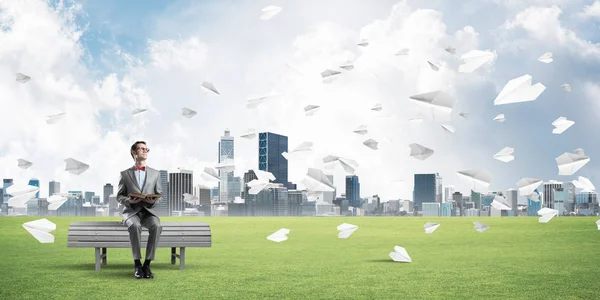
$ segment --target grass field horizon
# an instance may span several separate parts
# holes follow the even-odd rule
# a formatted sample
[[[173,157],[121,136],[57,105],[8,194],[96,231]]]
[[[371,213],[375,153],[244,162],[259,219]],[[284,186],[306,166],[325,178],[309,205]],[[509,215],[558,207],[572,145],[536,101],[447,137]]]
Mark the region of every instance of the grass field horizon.
[[[133,279],[133,263],[130,248],[108,249],[108,265],[98,272],[94,270],[94,248],[67,248],[67,232],[70,223],[85,221],[120,221],[119,217],[45,217],[57,225],[54,244],[41,244],[20,225],[42,217],[2,217],[0,221],[0,268],[2,275],[0,282],[0,299],[115,299],[119,298],[174,299],[415,299],[600,299],[598,275],[600,240],[595,217],[555,217],[548,223],[539,223],[536,217],[255,217],[162,217],[161,222],[205,222],[210,224],[213,236],[212,248],[186,248],[186,270],[170,264],[170,248],[158,248],[152,267],[156,279]],[[395,245],[405,247],[413,263],[394,263],[389,256]],[[348,239],[338,239],[336,227],[344,222],[360,226]],[[279,243],[269,241],[265,237],[281,228],[290,228],[289,240]],[[427,222],[438,222],[442,225],[432,234],[424,234],[423,225]],[[490,229],[482,233],[473,230],[474,220],[490,225]]]

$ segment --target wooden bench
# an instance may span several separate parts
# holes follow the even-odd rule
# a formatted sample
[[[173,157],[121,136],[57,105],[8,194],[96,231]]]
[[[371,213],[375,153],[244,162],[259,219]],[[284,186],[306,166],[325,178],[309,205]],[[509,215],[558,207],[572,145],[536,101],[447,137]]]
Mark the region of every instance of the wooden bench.
[[[70,224],[68,231],[68,247],[78,247],[95,248],[95,270],[99,272],[101,263],[107,265],[107,248],[131,248],[128,229],[122,222],[74,222]],[[178,257],[180,261],[180,269],[183,270],[185,263],[185,247],[211,247],[211,232],[210,227],[207,223],[193,222],[161,222],[162,230],[158,248],[171,247],[171,264],[175,264]],[[146,249],[146,246],[149,232],[144,227],[142,231],[141,248]],[[180,254],[176,253],[176,247],[180,247]]]

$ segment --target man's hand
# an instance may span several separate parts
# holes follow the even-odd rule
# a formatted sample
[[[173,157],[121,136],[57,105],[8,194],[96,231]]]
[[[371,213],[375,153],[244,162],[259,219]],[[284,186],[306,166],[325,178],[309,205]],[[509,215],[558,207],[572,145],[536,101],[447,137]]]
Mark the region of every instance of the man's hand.
[[[145,199],[142,198],[132,197],[131,196],[129,201],[131,204],[135,204],[140,202]]]
[[[158,198],[154,197],[147,197],[144,202],[151,204],[154,204]]]

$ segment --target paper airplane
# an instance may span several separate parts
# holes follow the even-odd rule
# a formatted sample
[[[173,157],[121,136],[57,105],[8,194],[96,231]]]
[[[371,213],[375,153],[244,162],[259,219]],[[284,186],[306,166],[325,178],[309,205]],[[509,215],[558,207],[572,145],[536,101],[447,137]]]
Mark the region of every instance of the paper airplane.
[[[367,126],[365,125],[360,125],[359,127],[354,130],[353,131],[353,132],[358,134],[360,135],[364,135],[368,133]]]
[[[381,111],[382,109],[382,104],[380,103],[378,103],[374,105],[375,106],[371,108],[371,110],[376,111]]]
[[[206,90],[213,93],[217,95],[220,95],[219,91],[217,90],[213,84],[213,83],[205,81],[204,81],[201,86]]]
[[[50,221],[45,218],[40,219],[22,224],[23,228],[26,230],[35,238],[41,243],[54,243],[55,238],[50,232],[56,230],[56,224]]]
[[[597,223],[596,224],[598,228],[599,231],[600,229],[600,220],[599,220],[595,222]]]
[[[537,212],[541,217],[537,220],[541,223],[545,223],[549,222],[552,218],[558,215],[558,210],[547,208],[542,208]]]
[[[439,72],[440,67],[440,63],[435,61],[427,61],[428,64],[432,70],[437,72],[438,70]]]
[[[532,85],[532,77],[528,74],[527,74],[520,77],[510,80],[504,87],[494,101],[494,105],[499,105],[515,103],[527,102],[536,100],[546,88],[543,84],[539,83]]]
[[[310,116],[314,115],[315,112],[319,110],[320,106],[314,105],[306,105],[308,106],[304,107],[305,114],[306,116]]]
[[[274,186],[269,182],[276,180],[275,176],[270,172],[265,171],[261,170],[253,170],[253,171],[257,178],[247,183],[250,188],[249,194],[255,195],[259,193],[259,192],[272,186]]]
[[[268,6],[264,8],[260,11],[262,12],[260,18],[262,20],[269,20],[273,17],[278,14],[282,11],[282,8],[281,7],[273,6]]]
[[[498,122],[502,122],[501,123],[505,121],[505,117],[504,114],[500,114],[496,116],[496,118],[495,116],[493,120]]]
[[[368,147],[373,150],[378,150],[378,142],[376,140],[372,139],[368,139],[363,142],[363,146],[364,145]]]
[[[48,210],[50,210],[54,211],[61,207],[68,199],[65,195],[61,194],[55,194],[50,196],[49,196],[47,200],[48,202]]]
[[[322,72],[321,73],[321,77],[324,79],[328,78],[341,74],[341,72],[333,70],[327,69]]]
[[[409,145],[410,149],[411,149],[410,156],[416,159],[423,160],[424,160],[431,156],[434,152],[433,150],[429,148],[416,143],[414,143]]]
[[[440,225],[440,223],[431,222],[427,222],[429,223],[424,224],[425,233],[428,234],[433,233]]]
[[[8,206],[18,208],[25,208],[28,201],[32,199],[39,190],[39,187],[28,185],[17,185],[13,184],[5,189],[5,193],[13,196],[8,199]]]
[[[478,222],[473,222],[474,226],[474,229],[479,232],[483,232],[490,228],[489,227],[489,226],[485,224]]]
[[[421,124],[423,122],[423,118],[421,117],[415,117],[417,118],[412,118],[408,120],[411,124]]]
[[[16,161],[18,161],[18,165],[17,166],[23,169],[27,169],[32,166],[33,163],[24,159],[20,158]]]
[[[189,118],[191,118],[197,114],[197,112],[191,109],[185,107],[183,108],[182,109],[182,116]]]
[[[441,122],[451,122],[451,114],[452,110],[455,100],[452,96],[442,91],[441,90],[415,95],[409,97],[413,102],[417,104],[423,113],[429,117],[434,121]]]
[[[582,189],[583,191],[581,192],[595,192],[595,187],[589,179],[585,177],[581,176],[579,176],[577,180],[573,180],[572,182],[576,188]]]
[[[215,166],[215,169],[219,170],[223,172],[231,172],[235,170],[235,163],[234,159],[229,158],[225,158]]]
[[[506,147],[504,148],[494,155],[494,159],[507,163],[513,161],[514,159],[514,154],[513,156],[514,150],[515,149],[510,147]]]
[[[66,164],[65,169],[65,171],[67,171],[73,174],[78,175],[82,174],[84,172],[89,169],[89,165],[77,160],[76,160],[72,158],[68,158],[64,160]]]
[[[538,59],[540,62],[547,63],[551,63],[553,60],[553,54],[551,52],[547,52],[538,58]]]
[[[60,113],[58,114],[48,115],[47,118],[46,123],[49,124],[56,124],[59,120],[63,118],[66,113]]]
[[[321,170],[313,168],[308,168],[307,173],[302,182],[306,189],[310,191],[331,192],[335,191],[333,184],[325,174]]]
[[[202,173],[200,174],[201,178],[205,180],[206,181],[212,182],[216,181],[220,181],[220,179],[216,170],[210,167],[205,167]]]
[[[560,134],[562,133],[575,124],[575,122],[567,119],[564,117],[560,117],[551,124],[555,127],[552,132],[554,134]]]
[[[488,172],[484,170],[479,169],[475,170],[465,170],[457,172],[457,176],[462,180],[469,185],[470,189],[476,192],[486,194],[488,191],[492,179],[492,175]]]
[[[395,56],[402,56],[407,55],[409,54],[409,50],[408,48],[404,48],[395,53]]]
[[[31,78],[31,77],[21,73],[16,73],[16,81],[21,83],[25,83],[29,81]]]
[[[559,175],[564,175],[568,176],[572,175],[580,169],[590,161],[589,157],[584,155],[583,150],[577,149],[574,153],[570,153],[566,152],[561,155],[555,159],[558,165],[559,171]],[[582,151],[576,151],[580,150]]]
[[[525,197],[528,197],[526,198],[534,202],[540,202],[540,197],[539,193],[533,193],[531,194]]]
[[[408,263],[412,262],[412,260],[404,247],[396,246],[394,248],[394,252],[390,252],[389,256],[391,257],[393,261],[398,262],[408,262]]]
[[[564,90],[568,92],[571,92],[571,86],[568,84],[566,83],[560,86],[563,90]]]
[[[249,109],[253,109],[257,107],[265,101],[265,100],[281,96],[285,95],[282,93],[272,93],[267,95],[256,97],[252,97],[248,99],[247,98],[247,102],[246,107]]]
[[[349,71],[354,69],[354,64],[352,62],[348,62],[338,67],[341,69],[343,69]]]
[[[344,239],[349,237],[352,233],[358,229],[358,226],[346,223],[343,223],[337,227],[338,232],[339,230],[338,237],[338,238],[342,238]]]
[[[497,210],[511,210],[511,204],[509,204],[506,198],[502,196],[496,194],[491,204],[491,206]]]
[[[475,50],[471,50],[461,56],[461,65],[459,65],[458,71],[462,73],[471,73],[485,64],[494,61],[497,57],[496,53],[491,52],[487,51]]]
[[[147,111],[147,109],[137,108],[132,110],[132,115],[136,115]]]
[[[469,113],[467,112],[460,112],[459,115],[466,119],[468,117]]]
[[[367,39],[363,39],[356,45],[360,46],[365,47],[369,45],[369,43]]]
[[[284,241],[288,239],[287,234],[289,234],[290,230],[286,228],[283,228],[279,230],[272,234],[267,237],[268,240],[276,242],[280,242]]]
[[[447,52],[454,55],[456,54],[456,49],[452,47],[448,47],[444,50]]]
[[[517,186],[519,191],[520,196],[528,196],[534,194],[534,192],[543,182],[543,180],[535,178],[522,178],[517,182]]]
[[[441,126],[445,131],[450,133],[453,134],[455,133],[455,130],[454,126],[453,126],[449,124],[442,124]]]
[[[248,129],[245,133],[240,136],[241,138],[250,139],[254,139],[257,135],[255,129]]]
[[[351,159],[341,157],[337,156],[329,155],[323,158],[324,166],[325,169],[332,169],[338,166],[342,167],[342,168],[346,173],[351,175],[354,174],[355,170],[359,166],[357,162]]]

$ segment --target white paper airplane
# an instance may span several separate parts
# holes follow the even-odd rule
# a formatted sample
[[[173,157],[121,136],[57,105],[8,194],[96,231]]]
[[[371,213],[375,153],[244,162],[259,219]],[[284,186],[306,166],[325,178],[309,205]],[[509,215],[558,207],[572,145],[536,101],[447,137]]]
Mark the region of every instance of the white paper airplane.
[[[344,170],[346,174],[353,175],[355,171],[355,169],[359,167],[358,163],[354,160],[342,157],[330,155],[323,157],[324,168],[327,169],[333,169],[338,166],[339,166]]]
[[[328,78],[341,74],[341,72],[329,69],[327,69],[322,72],[321,73],[321,77],[324,79]]]
[[[440,225],[440,223],[431,222],[427,222],[429,223],[424,224],[425,233],[428,234],[433,233]]]
[[[65,171],[67,171],[73,174],[78,175],[82,174],[84,172],[89,169],[89,165],[77,160],[76,160],[72,158],[68,158],[64,160],[66,164],[65,169]]]
[[[382,105],[381,103],[377,103],[370,109],[373,111],[381,111],[382,109]]]
[[[20,158],[16,161],[18,161],[18,167],[23,169],[27,169],[32,166],[33,163],[24,159]]]
[[[18,208],[25,208],[28,201],[32,199],[39,190],[39,187],[28,185],[17,185],[13,184],[5,189],[5,193],[13,196],[8,199],[8,206]]]
[[[395,53],[395,56],[404,56],[409,54],[409,50],[408,48],[404,48]]]
[[[560,117],[551,124],[555,127],[552,132],[554,134],[560,134],[562,133],[575,124],[575,122],[567,119],[564,117]]]
[[[571,92],[571,86],[569,84],[565,83],[566,84],[562,84],[560,87],[564,90],[568,92]]]
[[[230,158],[225,158],[219,163],[214,168],[223,172],[231,172],[235,170],[235,160]]]
[[[257,107],[262,104],[265,100],[274,98],[279,97],[285,95],[282,93],[272,93],[267,95],[255,97],[251,97],[247,99],[247,102],[246,107],[249,109],[253,109]]]
[[[500,114],[496,116],[496,118],[495,116],[493,120],[498,122],[502,122],[501,123],[505,121],[505,116],[504,114]]]
[[[465,170],[457,172],[457,176],[466,183],[467,183],[471,190],[480,193],[486,194],[491,184],[492,177],[491,173],[480,169],[475,170]]]
[[[274,233],[268,236],[267,239],[276,242],[280,242],[284,241],[288,239],[287,234],[289,234],[290,230],[286,228],[281,228],[283,229],[280,229]]]
[[[325,174],[321,170],[313,168],[308,168],[307,173],[302,182],[306,189],[310,191],[331,192],[335,191],[333,184]]]
[[[361,41],[356,45],[360,46],[365,47],[369,45],[369,43],[368,39],[361,39]]]
[[[542,208],[537,212],[541,217],[537,220],[541,223],[545,223],[549,222],[552,218],[558,215],[558,210],[547,208]]]
[[[447,52],[454,55],[456,54],[456,49],[452,47],[448,47],[444,50]]]
[[[579,176],[577,180],[573,180],[572,182],[575,186],[577,188],[582,189],[582,192],[595,192],[595,187],[591,181],[587,178],[582,176]]]
[[[201,86],[206,90],[213,93],[217,95],[220,95],[219,91],[217,90],[213,84],[213,83],[205,81],[204,81]]]
[[[61,207],[68,199],[64,194],[56,194],[49,196],[47,200],[48,202],[48,210],[50,210],[54,211]]]
[[[489,229],[489,226],[485,224],[478,222],[473,222],[474,226],[474,229],[479,232],[483,232]]]
[[[553,54],[551,52],[547,52],[538,58],[538,59],[540,62],[547,63],[551,63],[553,60]]]
[[[378,142],[376,140],[372,139],[368,139],[363,142],[363,146],[364,145],[368,147],[373,150],[378,150]]]
[[[189,118],[191,118],[197,114],[197,112],[191,109],[185,107],[183,108],[182,109],[182,116]]]
[[[25,83],[29,81],[31,78],[31,77],[21,73],[16,73],[16,81],[21,83]]]
[[[132,115],[137,115],[139,114],[147,111],[147,109],[137,108],[136,108],[132,110]]]
[[[412,262],[412,260],[405,248],[399,246],[395,246],[394,248],[394,252],[390,252],[389,256],[390,256],[393,261],[398,262],[408,262],[408,263]]]
[[[409,97],[413,102],[417,104],[421,111],[431,119],[431,120],[439,122],[451,122],[451,114],[452,110],[455,100],[452,96],[442,91],[441,90],[415,95]]]
[[[427,159],[429,157],[434,154],[434,150],[431,149],[422,145],[415,143],[409,145],[410,149],[411,149],[410,156],[416,159],[423,160]]]
[[[522,178],[517,182],[517,186],[519,191],[520,196],[528,196],[534,194],[534,192],[543,182],[543,180],[535,178]]]
[[[459,72],[464,73],[470,73],[474,71],[482,66],[487,63],[489,63],[495,60],[497,56],[494,52],[478,50],[471,50],[461,56],[461,65],[459,65]]]
[[[50,221],[45,218],[40,219],[22,224],[23,228],[26,230],[35,238],[41,243],[54,243],[55,238],[50,232],[56,230],[56,224]]]
[[[427,61],[428,64],[432,70],[437,72],[438,70],[439,72],[440,67],[440,63],[436,61]]]
[[[216,170],[210,167],[205,167],[203,171],[200,175],[203,180],[211,182],[216,182],[220,181],[220,179]]]
[[[491,206],[497,210],[511,210],[511,204],[509,204],[506,198],[502,196],[496,194],[491,204]]]
[[[532,85],[532,77],[528,74],[510,80],[504,87],[494,101],[494,105],[499,105],[515,103],[527,102],[536,100],[542,93],[546,88],[543,84],[539,83]]]
[[[599,231],[600,229],[600,220],[599,220],[595,222],[597,223],[596,224],[598,228]]]
[[[304,107],[305,114],[306,116],[310,116],[314,115],[315,112],[319,110],[320,106],[314,105],[306,105],[308,106]]]
[[[577,149],[574,153],[570,153],[566,152],[561,155],[555,159],[557,163],[559,170],[559,175],[564,175],[568,176],[572,175],[580,169],[590,161],[589,157],[584,155],[583,151],[581,149]]]
[[[63,118],[66,113],[57,113],[59,114],[48,115],[47,118],[46,123],[49,124],[55,124],[60,120]]]
[[[456,130],[455,131],[455,127],[450,124],[441,124],[441,126],[445,131],[450,133],[453,134],[454,134]]]
[[[354,130],[353,131],[353,132],[358,134],[360,135],[364,135],[368,133],[367,126],[365,125],[360,125],[359,127]]]
[[[508,147],[506,147],[504,148],[494,155],[494,159],[507,163],[513,161],[514,159],[514,148]]]
[[[358,226],[346,223],[343,223],[337,227],[338,232],[339,230],[338,237],[339,238],[347,239],[352,233],[358,229]]]
[[[264,8],[260,11],[262,12],[260,18],[262,20],[269,20],[273,17],[278,14],[282,11],[282,8],[281,7],[273,6],[268,6]]]
[[[469,113],[467,112],[460,112],[459,115],[466,119],[468,117]]]
[[[254,139],[257,135],[255,129],[248,129],[245,133],[240,136],[241,138],[250,139]]]
[[[343,69],[349,71],[354,69],[354,65],[353,62],[346,62],[346,63],[339,66],[340,69]]]

